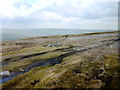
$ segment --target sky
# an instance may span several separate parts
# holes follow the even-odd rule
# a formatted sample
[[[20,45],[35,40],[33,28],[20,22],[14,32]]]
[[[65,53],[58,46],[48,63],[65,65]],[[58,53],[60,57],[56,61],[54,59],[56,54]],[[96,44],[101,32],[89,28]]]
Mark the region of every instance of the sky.
[[[18,28],[16,29],[23,28],[57,28],[76,29],[98,29],[103,30],[107,29],[109,30],[118,29],[118,1],[120,0],[0,0],[0,27],[5,28]]]

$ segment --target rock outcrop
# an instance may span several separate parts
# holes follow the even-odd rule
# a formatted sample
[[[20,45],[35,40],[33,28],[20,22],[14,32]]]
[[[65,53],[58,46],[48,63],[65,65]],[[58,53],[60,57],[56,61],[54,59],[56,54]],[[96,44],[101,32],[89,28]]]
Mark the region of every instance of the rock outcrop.
[[[4,71],[0,73],[1,78],[2,77],[6,77],[10,76],[10,72],[8,71]]]

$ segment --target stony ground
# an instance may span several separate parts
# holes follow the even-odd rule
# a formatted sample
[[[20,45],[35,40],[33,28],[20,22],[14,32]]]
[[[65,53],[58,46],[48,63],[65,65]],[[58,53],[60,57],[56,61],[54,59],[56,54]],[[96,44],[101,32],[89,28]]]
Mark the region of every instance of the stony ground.
[[[120,78],[119,73],[119,68],[118,59],[119,61],[118,44],[119,41],[118,36],[118,32],[113,32],[111,33],[107,33],[95,34],[85,35],[79,36],[81,35],[65,36],[58,36],[50,37],[34,38],[21,40],[11,41],[6,41],[2,43],[2,53],[3,51],[2,58],[2,70],[5,71],[10,71],[11,75],[12,76],[16,78],[2,84],[4,88],[53,88],[108,88],[106,87],[113,88],[117,88],[120,86],[119,83],[120,82],[118,78]],[[56,44],[60,44],[57,47]],[[21,75],[17,74],[21,72]],[[6,77],[2,79],[5,79],[9,77]],[[49,46],[52,45],[54,46]]]

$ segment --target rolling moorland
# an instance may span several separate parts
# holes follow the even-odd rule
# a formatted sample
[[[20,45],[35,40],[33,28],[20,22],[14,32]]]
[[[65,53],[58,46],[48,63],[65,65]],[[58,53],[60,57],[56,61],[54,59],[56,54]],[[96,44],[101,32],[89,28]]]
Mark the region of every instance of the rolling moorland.
[[[2,58],[0,67],[2,67],[2,71],[8,71],[10,72],[10,76],[6,77],[2,77],[1,84],[2,88],[116,88],[120,87],[120,80],[117,78],[120,78],[119,61],[120,57],[119,56],[119,51],[118,53],[120,39],[118,37],[118,33],[120,33],[119,31],[112,31],[114,32],[109,32],[89,33],[83,34],[67,35],[45,36],[41,37],[29,38],[11,41],[4,41],[1,43],[2,47],[2,55],[1,53]]]

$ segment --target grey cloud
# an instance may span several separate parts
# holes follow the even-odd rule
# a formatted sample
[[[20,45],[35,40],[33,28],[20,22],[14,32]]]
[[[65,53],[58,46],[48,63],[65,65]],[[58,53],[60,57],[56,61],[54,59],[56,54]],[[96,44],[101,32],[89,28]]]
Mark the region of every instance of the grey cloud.
[[[90,6],[87,8],[81,8],[81,6],[78,6],[80,7],[72,6],[70,2],[65,2],[64,4],[60,6],[55,3],[52,4],[44,8],[39,10],[35,10],[30,16],[29,18],[37,17],[41,17],[40,21],[41,19],[41,21],[43,20],[44,22],[44,18],[42,18],[42,12],[45,11],[53,12],[57,13],[63,17],[73,17],[77,18],[90,19],[97,19],[105,17],[117,17],[117,3],[113,2],[105,2],[107,3],[103,2],[95,3],[94,5]],[[33,6],[29,3],[23,2],[19,3],[16,3],[16,5],[15,3],[16,7],[20,7],[20,6],[24,5],[28,8],[32,7]],[[53,20],[56,21],[60,21],[58,20]],[[82,3],[78,2],[79,3],[81,4]]]
[[[70,27],[76,28],[74,27],[81,28],[83,25],[83,28],[89,28],[89,26],[93,26],[92,29],[95,25],[97,28],[97,24],[99,27],[99,23],[93,22],[92,23],[92,19],[93,21],[101,19],[101,20],[100,23],[104,22],[106,24],[102,24],[104,29],[105,25],[106,27],[108,22],[110,26],[110,24],[114,21],[115,22],[114,18],[112,17],[118,17],[117,16],[117,3],[110,2],[104,3],[103,2],[99,3],[95,3],[94,5],[90,6],[87,8],[82,8],[80,5],[79,7],[71,5],[71,3],[70,2],[66,2],[62,5],[58,5],[55,3],[44,8],[43,9],[35,10],[27,17],[21,17],[15,16],[15,18],[11,19],[4,18],[3,21],[3,27],[29,27],[40,27],[39,25],[46,27],[61,27],[72,28]],[[65,17],[81,18],[79,19],[84,21],[77,21],[77,20],[73,22],[68,22],[66,23],[59,19],[54,18],[54,15],[53,18],[49,18],[49,20],[46,19],[43,13],[44,11],[53,12],[54,12],[61,16],[67,18]],[[22,5],[25,5],[27,8],[32,7],[31,4],[27,3],[16,3],[16,8],[18,8]],[[90,24],[90,25],[87,24],[91,23]],[[114,19],[110,19],[112,18],[113,18]],[[102,19],[100,18],[104,18]],[[81,3],[80,4],[81,6]],[[106,18],[108,19],[105,19]],[[87,22],[88,21],[90,22]]]
[[[59,6],[55,3],[54,3],[51,5],[43,9],[44,10],[45,10],[58,13],[59,14],[64,17],[74,17],[88,19],[96,19],[104,17],[117,17],[117,3],[113,2],[98,2],[100,3],[96,3],[92,6],[87,7],[89,8],[84,9],[84,12],[81,8],[81,6],[79,7],[75,7],[73,6],[69,3],[65,3],[64,5],[60,6]],[[82,10],[82,14],[81,12]]]

